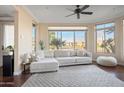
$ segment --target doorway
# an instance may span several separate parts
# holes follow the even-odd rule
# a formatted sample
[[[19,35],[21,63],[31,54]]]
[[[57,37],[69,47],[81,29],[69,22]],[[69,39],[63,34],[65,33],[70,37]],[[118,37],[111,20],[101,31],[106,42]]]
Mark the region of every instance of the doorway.
[[[0,52],[1,50],[0,63],[0,74],[2,77],[2,75],[6,76],[10,75],[8,74],[11,70],[11,77],[13,75],[14,69],[14,26],[13,22],[6,22],[8,23],[4,22],[6,23],[2,23],[0,27],[1,27],[1,32],[0,30],[1,38],[1,48]],[[7,58],[12,58],[10,60]],[[8,63],[11,62],[13,63]],[[10,66],[11,64],[11,68]]]

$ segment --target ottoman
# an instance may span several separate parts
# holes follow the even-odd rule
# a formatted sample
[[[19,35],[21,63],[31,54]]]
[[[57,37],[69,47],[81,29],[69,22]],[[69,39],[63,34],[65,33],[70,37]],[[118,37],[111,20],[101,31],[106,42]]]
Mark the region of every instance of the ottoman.
[[[116,58],[112,57],[101,56],[97,58],[97,62],[99,65],[106,66],[116,66],[117,64],[117,62]]]
[[[53,58],[44,58],[42,59],[37,62],[32,62],[30,66],[30,71],[31,73],[42,72],[55,71],[59,70],[59,65],[57,60]]]

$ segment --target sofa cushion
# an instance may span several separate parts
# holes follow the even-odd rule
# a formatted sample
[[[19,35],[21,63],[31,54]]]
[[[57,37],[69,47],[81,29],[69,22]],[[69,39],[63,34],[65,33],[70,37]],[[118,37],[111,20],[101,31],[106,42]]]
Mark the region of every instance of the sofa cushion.
[[[53,58],[54,56],[54,52],[53,51],[49,51],[45,50],[44,53],[45,58]]]
[[[31,66],[29,66],[33,69],[34,68],[40,68],[53,67],[54,65],[58,65],[59,67],[58,61],[56,59],[52,58],[42,58],[44,59],[37,61],[39,62],[35,62],[31,63]]]
[[[77,50],[77,56],[79,57],[83,57],[85,53],[84,52],[83,50]]]
[[[71,64],[75,63],[75,57],[59,57],[55,59],[58,60],[59,66],[69,65],[73,65]]]
[[[92,54],[89,52],[85,52],[84,55],[84,57],[92,57]]]
[[[39,50],[39,51],[36,52],[36,57],[39,58],[39,59],[44,58],[44,51]]]
[[[88,57],[75,57],[76,62],[88,63],[92,63],[92,58]]]
[[[54,52],[54,57],[70,57],[70,51],[57,50],[55,51]]]
[[[31,73],[38,72],[42,72],[51,71],[55,71],[59,69],[59,64],[57,60],[53,58],[45,58],[41,60],[40,61],[31,63],[30,67],[30,71]]]
[[[31,54],[31,62],[37,62],[38,61],[37,57],[35,53],[31,53],[30,56]]]
[[[70,57],[78,56],[77,55],[77,54],[75,50],[70,50]]]
[[[87,50],[83,49],[84,50],[77,50],[77,57],[90,57],[91,55]]]

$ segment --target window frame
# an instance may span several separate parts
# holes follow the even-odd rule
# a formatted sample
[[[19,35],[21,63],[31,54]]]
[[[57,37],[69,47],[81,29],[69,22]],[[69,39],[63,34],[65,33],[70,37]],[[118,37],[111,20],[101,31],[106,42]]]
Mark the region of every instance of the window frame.
[[[109,55],[117,53],[116,52],[115,50],[115,53],[111,52],[113,53],[108,53],[104,51],[105,52],[98,52],[97,49],[97,31],[100,30],[104,30],[104,39],[105,37],[105,30],[110,28],[114,28],[113,33],[114,31],[114,40],[113,38],[115,45],[116,48],[115,36],[115,32],[116,28],[115,30],[116,26],[116,23],[113,21],[110,22],[98,24],[95,24],[95,37],[96,35],[95,39],[96,37],[95,42],[96,40],[95,45],[95,52],[98,54],[111,54]],[[109,24],[110,23],[114,23],[114,26],[110,27],[105,27],[105,24]],[[104,25],[104,28],[100,29],[97,29],[96,26],[98,25]]]
[[[37,39],[36,41],[37,37],[37,29],[36,24],[32,24],[32,35],[33,33],[33,28],[35,28],[35,39],[34,37],[35,41],[34,39],[35,44],[34,45],[34,50],[33,47],[33,35],[32,38],[32,52],[36,52],[36,45],[37,41],[36,43]]]
[[[63,37],[62,36],[62,32],[70,32],[68,31],[73,32],[73,39],[74,45],[73,50],[75,50],[75,40],[76,42],[75,38],[76,40],[75,33],[76,32],[85,32],[85,49],[87,49],[87,34],[88,28],[85,30],[48,30],[48,45],[50,44],[50,34],[49,33],[52,32],[61,32],[61,41]],[[50,47],[49,45],[49,49],[50,51]],[[61,47],[60,49],[62,49]]]
[[[123,48],[123,52],[122,54],[124,57],[124,19],[122,19],[123,31],[123,46],[122,44]]]

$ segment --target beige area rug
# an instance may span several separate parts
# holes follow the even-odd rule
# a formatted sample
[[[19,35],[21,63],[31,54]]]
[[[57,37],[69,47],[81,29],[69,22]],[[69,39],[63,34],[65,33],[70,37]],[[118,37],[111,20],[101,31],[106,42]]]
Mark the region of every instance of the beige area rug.
[[[60,68],[58,72],[41,73],[34,74],[21,86],[24,87],[122,87],[124,86],[124,82],[120,80],[115,76],[113,75],[115,74],[111,74],[102,70],[96,66],[94,65],[78,65],[80,66],[76,66],[60,67]]]

